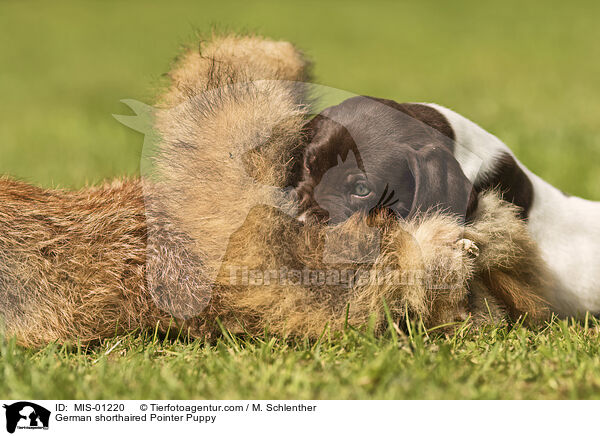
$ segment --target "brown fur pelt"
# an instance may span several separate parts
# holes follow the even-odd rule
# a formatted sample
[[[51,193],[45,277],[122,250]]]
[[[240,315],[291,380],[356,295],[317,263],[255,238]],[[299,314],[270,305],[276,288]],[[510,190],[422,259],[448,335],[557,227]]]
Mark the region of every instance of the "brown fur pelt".
[[[374,223],[358,215],[333,229],[302,226],[277,210],[263,207],[254,209],[244,224],[231,238],[219,282],[219,301],[215,311],[230,329],[259,333],[267,324],[275,333],[304,333],[314,337],[319,335],[326,326],[338,331],[347,323],[358,326],[373,320],[377,331],[387,328],[386,307],[394,321],[402,323],[406,319],[421,319],[427,328],[464,321],[470,316],[475,324],[514,319],[527,313],[531,322],[538,322],[548,317],[548,309],[540,295],[546,284],[544,267],[515,207],[501,201],[493,191],[483,195],[473,224],[463,228],[455,218],[436,213],[408,222],[382,219]],[[345,250],[355,252],[358,245],[377,248],[373,262],[332,264],[324,261],[328,243],[336,248],[336,255],[343,255]],[[472,242],[479,251],[476,257],[461,245],[462,241]],[[340,279],[344,272],[351,272],[351,281]],[[377,238],[380,244],[373,244],[373,238]],[[335,240],[327,242],[333,233]]]
[[[275,333],[315,337],[327,327],[338,331],[347,323],[358,325],[371,322],[379,332],[387,326],[386,311],[396,323],[405,319],[422,319],[427,328],[466,319],[470,314],[478,324],[526,315],[535,322],[549,315],[542,297],[546,271],[537,251],[515,209],[492,192],[482,196],[473,224],[462,226],[452,217],[434,213],[406,222],[385,218],[356,216],[334,228],[302,225],[290,215],[294,201],[282,188],[293,184],[310,103],[302,83],[307,77],[308,64],[292,44],[248,36],[216,37],[180,57],[170,74],[172,84],[161,99],[154,119],[159,141],[151,172],[141,181],[125,181],[73,192],[43,190],[6,179],[0,180],[0,312],[6,332],[26,346],[39,346],[54,340],[87,342],[138,329],[180,330],[197,337],[217,333],[217,318],[232,331],[262,332],[266,328]],[[352,256],[356,253],[367,254],[364,260]]]
[[[0,183],[0,315],[8,335],[15,335],[23,345],[40,345],[55,340],[63,341],[80,339],[84,342],[128,331],[146,324],[147,320],[160,318],[161,314],[151,302],[144,285],[146,226],[140,186],[138,181],[119,181],[100,187],[73,192],[44,190],[3,178]]]

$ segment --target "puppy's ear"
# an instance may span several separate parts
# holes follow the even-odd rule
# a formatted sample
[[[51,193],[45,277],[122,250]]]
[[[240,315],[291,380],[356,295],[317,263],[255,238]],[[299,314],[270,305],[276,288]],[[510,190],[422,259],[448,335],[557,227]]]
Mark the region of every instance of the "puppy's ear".
[[[290,178],[292,186],[297,187],[302,180],[303,172],[309,173],[309,168],[305,165],[304,158],[307,148],[311,143],[324,122],[325,118],[319,114],[314,117],[310,120],[306,122],[302,130],[302,141],[294,149],[291,154],[291,161]]]
[[[414,196],[409,217],[413,217],[418,214],[433,209],[458,216],[463,222],[469,222],[477,206],[477,195],[472,185],[462,171],[460,165],[449,150],[445,146],[430,144],[408,154],[408,162],[415,181]]]
[[[303,130],[303,135],[305,144],[309,144],[313,140],[316,133],[318,132],[322,125],[327,119],[322,114],[318,114],[310,120],[304,125]]]

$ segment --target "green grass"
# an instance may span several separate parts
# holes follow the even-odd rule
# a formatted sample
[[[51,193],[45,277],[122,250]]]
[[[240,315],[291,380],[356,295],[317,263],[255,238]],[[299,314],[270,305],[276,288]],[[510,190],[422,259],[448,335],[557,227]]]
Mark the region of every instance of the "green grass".
[[[42,186],[78,187],[112,177],[137,173],[143,137],[116,122],[110,114],[129,112],[119,101],[128,97],[151,103],[162,76],[181,43],[191,41],[196,30],[206,31],[216,24],[223,29],[244,29],[294,41],[315,60],[315,82],[353,92],[409,101],[434,101],[457,110],[505,140],[528,167],[558,187],[573,194],[600,200],[600,50],[599,3],[590,1],[533,3],[514,0],[491,4],[475,1],[354,2],[350,1],[256,2],[62,1],[55,2],[0,0],[0,171]],[[272,339],[256,339],[233,345],[223,340],[211,345],[184,341],[164,343],[142,337],[117,338],[85,352],[52,346],[32,352],[3,341],[0,354],[0,397],[69,398],[475,398],[599,398],[599,343],[596,330],[554,322],[550,327],[536,331],[491,329],[483,333],[465,332],[453,339],[427,339],[421,334],[397,343],[390,337],[376,338],[351,332],[315,345]]]
[[[326,335],[317,343],[278,339],[273,337],[222,339],[211,345],[195,341],[161,341],[150,334],[115,338],[89,350],[71,349],[53,345],[38,351],[24,350],[9,342],[0,343],[0,397],[20,398],[87,399],[111,398],[128,399],[245,399],[249,398],[272,399],[529,399],[600,398],[600,345],[597,322],[590,328],[562,321],[554,322],[538,332],[519,327],[490,328],[480,333],[466,328],[451,338],[432,338],[418,328],[410,335],[395,339],[390,335],[378,337],[352,329],[333,337]]]

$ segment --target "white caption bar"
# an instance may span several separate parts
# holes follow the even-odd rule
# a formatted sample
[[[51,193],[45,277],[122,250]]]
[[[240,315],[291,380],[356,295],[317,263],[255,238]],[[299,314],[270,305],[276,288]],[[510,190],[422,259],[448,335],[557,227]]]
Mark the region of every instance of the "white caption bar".
[[[600,405],[596,401],[580,402],[562,402],[414,401],[207,401],[58,401],[0,400],[5,407],[0,412],[0,434],[40,435],[33,430],[45,430],[42,434],[76,435],[80,436],[134,434],[211,434],[251,434],[271,435],[371,434],[422,435],[437,434],[449,435],[482,434],[569,434],[596,428],[596,412]]]

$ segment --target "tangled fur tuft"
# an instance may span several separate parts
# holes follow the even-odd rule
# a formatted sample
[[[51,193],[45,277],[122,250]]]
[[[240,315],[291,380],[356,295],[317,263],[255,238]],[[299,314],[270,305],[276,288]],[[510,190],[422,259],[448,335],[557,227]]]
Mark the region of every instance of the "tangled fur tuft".
[[[483,195],[473,224],[462,227],[454,217],[431,212],[409,222],[357,215],[334,228],[301,225],[293,216],[294,201],[286,188],[294,184],[304,141],[303,129],[310,104],[304,86],[308,65],[301,53],[290,44],[251,36],[215,37],[181,56],[170,74],[173,83],[162,98],[154,121],[159,140],[150,171],[142,181],[125,181],[74,192],[42,190],[6,179],[0,180],[0,313],[8,335],[15,335],[21,344],[38,347],[50,341],[91,341],[136,329],[159,328],[162,332],[182,330],[195,336],[216,334],[217,318],[230,330],[258,333],[268,327],[273,333],[316,337],[327,327],[339,331],[348,323],[359,325],[371,322],[379,332],[387,326],[386,312],[396,321],[419,318],[428,328],[471,318],[480,323],[528,315],[531,321],[543,320],[549,312],[542,298],[546,269],[516,210],[492,192]],[[479,249],[478,257],[459,241],[468,241]]]

